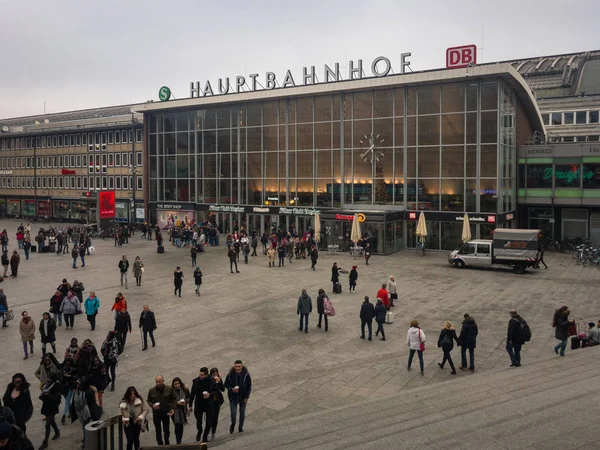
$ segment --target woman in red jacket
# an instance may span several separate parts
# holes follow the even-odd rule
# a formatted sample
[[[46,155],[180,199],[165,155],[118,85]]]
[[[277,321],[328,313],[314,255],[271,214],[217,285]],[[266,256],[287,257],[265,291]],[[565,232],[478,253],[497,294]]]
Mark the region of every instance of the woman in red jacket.
[[[122,293],[120,292],[119,292],[116,297],[113,306],[111,307],[111,311],[114,311],[114,316],[115,322],[119,312],[125,309],[127,309],[127,303]]]

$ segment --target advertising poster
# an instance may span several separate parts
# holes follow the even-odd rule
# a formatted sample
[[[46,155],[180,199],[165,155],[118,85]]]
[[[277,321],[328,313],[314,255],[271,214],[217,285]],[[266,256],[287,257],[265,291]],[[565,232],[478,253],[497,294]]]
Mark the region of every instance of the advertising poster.
[[[157,210],[157,218],[158,226],[162,229],[166,229],[171,227],[176,226],[186,225],[192,223],[194,219],[194,211],[180,211],[182,210],[175,211]]]
[[[116,211],[115,198],[115,191],[100,191],[99,194],[99,208],[98,206],[100,219],[104,219],[115,218]]]

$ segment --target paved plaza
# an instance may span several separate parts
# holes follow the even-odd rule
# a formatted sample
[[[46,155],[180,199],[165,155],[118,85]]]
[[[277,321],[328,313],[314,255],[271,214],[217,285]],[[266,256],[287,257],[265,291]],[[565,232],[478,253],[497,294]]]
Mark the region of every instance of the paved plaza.
[[[435,346],[443,320],[450,320],[459,328],[464,312],[472,314],[479,326],[475,375],[459,372],[452,381],[461,382],[464,377],[491,375],[508,368],[509,360],[504,348],[509,309],[517,309],[530,325],[534,338],[524,347],[523,366],[550,358],[555,341],[550,324],[555,307],[568,304],[574,318],[582,322],[600,319],[600,302],[597,293],[600,282],[600,270],[578,266],[570,255],[545,254],[549,270],[528,271],[524,276],[501,270],[460,270],[448,265],[445,252],[419,257],[411,249],[386,257],[372,256],[369,266],[344,254],[330,256],[322,252],[315,272],[310,270],[310,260],[295,260],[284,267],[269,268],[266,256],[251,257],[249,266],[239,262],[240,274],[231,274],[224,244],[198,255],[198,264],[205,275],[200,298],[195,295],[189,249],[177,249],[165,240],[166,254],[157,255],[155,241],[142,240],[138,233],[122,248],[115,248],[112,240],[94,239],[95,253],[86,259],[86,268],[71,269],[71,255],[35,254],[26,262],[22,252],[19,276],[1,283],[16,317],[8,329],[0,330],[1,356],[0,376],[4,387],[14,372],[23,372],[32,382],[41,352],[38,332],[35,357],[23,362],[18,326],[21,311],[26,309],[38,324],[53,292],[62,279],[83,281],[86,296],[93,289],[102,302],[96,330],[92,333],[84,316],[77,316],[74,331],[57,330],[57,345],[61,357],[71,337],[91,338],[99,348],[113,324],[110,308],[118,291],[124,291],[135,328],[119,361],[115,393],[106,392],[104,402],[106,417],[118,414],[117,404],[128,385],[135,385],[144,397],[154,382],[154,376],[162,374],[167,382],[177,375],[190,385],[201,366],[218,367],[224,376],[236,358],[242,359],[253,377],[253,391],[247,408],[246,435],[307,415],[369,401],[384,400],[413,388],[424,389],[451,378],[450,371],[437,368],[442,354]],[[378,288],[391,275],[395,276],[399,293],[393,325],[386,325],[387,342],[360,340],[359,309],[365,294],[374,299]],[[405,341],[409,321],[417,318],[427,336],[425,377],[406,369],[407,348]],[[331,295],[330,269],[335,260],[343,269],[358,264],[359,277],[356,294]],[[157,321],[157,347],[142,352],[137,320],[145,303],[155,312]],[[131,274],[129,289],[120,288],[117,262],[126,253],[131,263],[138,254],[146,264],[142,287],[137,287]],[[326,289],[338,313],[330,320],[329,333],[317,328],[316,300],[318,288]],[[302,288],[306,288],[314,301],[308,334],[299,332],[295,304]],[[28,425],[28,433],[37,448],[43,437],[38,384],[33,382],[34,416]],[[62,436],[58,442],[51,441],[49,448],[78,448],[81,430],[77,424],[60,425]],[[223,406],[216,441],[232,445],[227,404]],[[173,271],[178,264],[184,269],[183,298],[173,296]],[[18,221],[0,221],[11,237],[9,251],[16,247],[15,233]],[[196,432],[192,416],[183,441],[193,441]],[[142,443],[153,444],[154,432],[143,434]],[[346,292],[348,278],[341,279]],[[34,234],[41,225],[32,224]],[[418,399],[409,408],[419,407]],[[463,395],[470,395],[467,384]],[[454,351],[455,363],[460,351]]]

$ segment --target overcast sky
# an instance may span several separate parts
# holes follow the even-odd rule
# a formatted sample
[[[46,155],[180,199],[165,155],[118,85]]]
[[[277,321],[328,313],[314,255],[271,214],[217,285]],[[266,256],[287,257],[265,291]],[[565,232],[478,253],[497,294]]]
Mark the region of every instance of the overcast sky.
[[[43,113],[45,101],[47,113],[102,106],[157,100],[159,87],[168,85],[176,98],[189,97],[189,82],[211,80],[215,89],[217,78],[260,73],[258,81],[263,81],[265,72],[272,71],[282,80],[288,67],[299,80],[303,66],[315,65],[318,77],[322,77],[323,65],[339,62],[342,67],[348,67],[347,61],[361,58],[368,67],[375,56],[388,56],[395,71],[399,70],[401,52],[411,52],[411,66],[414,71],[444,67],[446,47],[475,43],[479,48],[480,61],[486,62],[600,49],[600,3],[596,0],[561,1],[553,0],[505,0],[501,2],[476,0],[433,1],[363,0],[244,1],[208,2],[197,0],[88,0],[0,0],[0,117],[14,117]]]

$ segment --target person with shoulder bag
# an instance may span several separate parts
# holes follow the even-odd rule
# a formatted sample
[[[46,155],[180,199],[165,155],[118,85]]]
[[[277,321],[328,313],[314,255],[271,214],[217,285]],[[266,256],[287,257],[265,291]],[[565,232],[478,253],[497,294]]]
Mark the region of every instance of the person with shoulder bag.
[[[415,352],[417,353],[419,359],[420,369],[420,374],[424,376],[424,368],[423,353],[425,349],[425,344],[426,338],[425,333],[420,329],[418,320],[414,320],[410,322],[410,327],[407,334],[407,344],[409,347],[409,355],[407,368],[410,372],[412,362]]]
[[[119,405],[121,419],[124,426],[124,430],[127,441],[126,450],[140,449],[140,433],[147,430],[148,426],[147,416],[149,412],[148,405],[134,386],[127,387],[127,389]]]
[[[451,322],[445,321],[444,323],[438,339],[438,348],[442,348],[443,353],[443,357],[442,362],[437,364],[442,370],[447,361],[451,368],[452,369],[451,374],[455,375],[456,373],[455,367],[450,352],[451,354],[454,344],[454,340],[459,346],[459,341],[457,336],[456,331]]]
[[[103,412],[96,402],[95,389],[90,386],[86,386],[81,378],[76,381],[76,387],[71,398],[71,405],[69,409],[71,417],[71,423],[74,423],[77,419],[81,423],[83,435],[82,446],[83,450],[85,447],[85,427],[89,422],[99,420]]]
[[[73,329],[74,325],[74,316],[81,313],[81,306],[79,301],[76,295],[71,291],[67,295],[63,300],[60,307],[60,312],[63,313],[65,320],[66,330]]]

